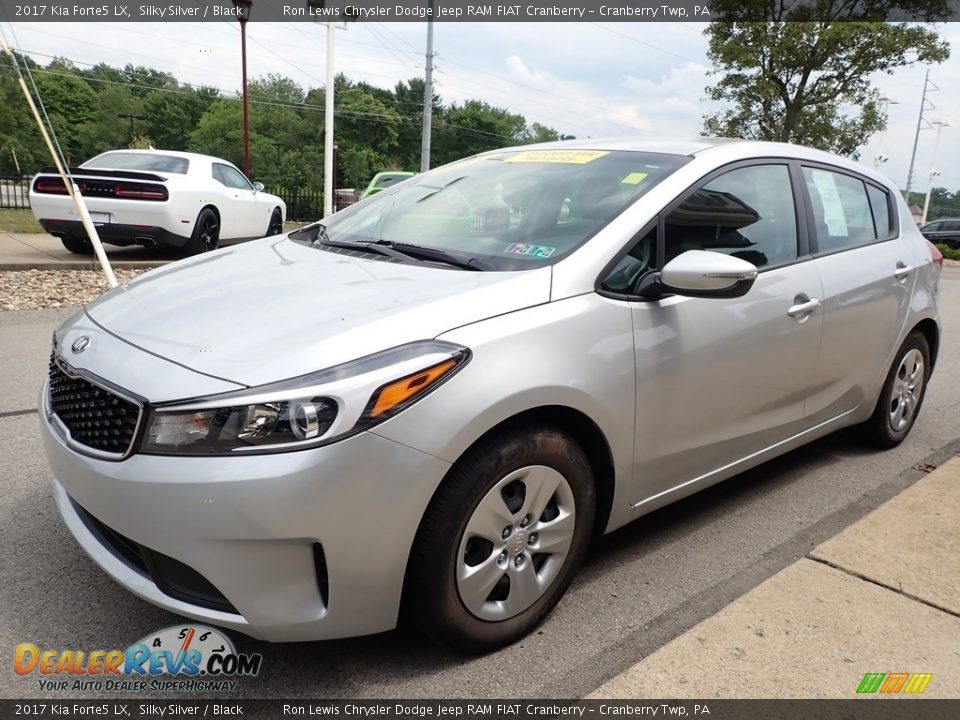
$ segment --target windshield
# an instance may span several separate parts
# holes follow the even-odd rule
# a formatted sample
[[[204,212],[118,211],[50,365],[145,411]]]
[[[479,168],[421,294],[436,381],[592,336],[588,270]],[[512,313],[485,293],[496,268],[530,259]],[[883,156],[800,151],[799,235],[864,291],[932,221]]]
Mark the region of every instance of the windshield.
[[[405,243],[438,249],[480,261],[493,270],[520,270],[551,264],[574,250],[658,183],[690,159],[685,156],[635,152],[580,150],[516,150],[471,158],[439,168],[334,215],[324,222],[330,241]]]
[[[133,153],[109,152],[98,156],[84,163],[83,167],[104,169],[139,170],[145,170],[181,174],[187,174],[189,162],[186,158],[152,153]]]

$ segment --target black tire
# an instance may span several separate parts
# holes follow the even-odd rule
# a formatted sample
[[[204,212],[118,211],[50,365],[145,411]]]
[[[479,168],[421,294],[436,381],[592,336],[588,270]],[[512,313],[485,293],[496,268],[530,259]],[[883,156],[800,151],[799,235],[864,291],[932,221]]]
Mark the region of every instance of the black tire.
[[[915,329],[906,339],[896,355],[882,389],[872,416],[861,427],[861,435],[866,443],[882,449],[888,449],[897,446],[907,437],[915,422],[923,402],[931,372],[930,350],[926,337]],[[915,382],[909,395],[905,394],[904,383],[909,388],[909,377],[915,373],[922,383],[918,389]],[[910,416],[898,419],[898,413],[907,407]],[[919,359],[923,366],[917,369],[915,362]]]
[[[69,252],[81,255],[90,255],[94,253],[92,243],[87,239],[74,236],[65,236],[60,238],[63,245]]]
[[[217,213],[210,208],[203,208],[198,217],[192,235],[185,248],[185,254],[190,255],[197,255],[217,249],[219,245],[219,233],[220,223]]]
[[[420,524],[408,563],[404,600],[404,616],[415,622],[426,635],[439,644],[470,654],[491,651],[523,638],[547,616],[565,592],[585,554],[593,530],[596,502],[595,484],[589,463],[581,448],[562,431],[547,427],[522,426],[500,431],[479,442],[454,465],[435,494]],[[466,533],[468,524],[483,501],[495,498],[508,513],[522,513],[526,505],[508,505],[510,487],[519,481],[525,490],[519,502],[526,503],[526,475],[532,466],[542,477],[556,471],[564,482],[543,502],[544,513],[524,522],[520,514],[513,514],[512,536],[498,544]],[[498,599],[505,606],[503,619],[484,619],[468,608],[459,589],[457,572],[462,567],[486,565],[493,574],[502,573],[488,596],[485,589],[473,597],[483,597],[480,608],[499,608]],[[573,509],[573,529],[568,549],[555,555],[535,552],[542,543],[535,530],[568,516]],[[532,604],[526,605],[519,578],[532,572],[538,585]],[[508,616],[512,578],[517,582],[516,613]],[[475,564],[471,559],[471,543],[483,543]],[[531,509],[538,505],[536,492],[530,499]],[[509,479],[518,472],[520,480]],[[493,490],[506,481],[501,491]]]
[[[275,236],[283,233],[283,221],[282,214],[279,208],[274,208],[265,237]]]

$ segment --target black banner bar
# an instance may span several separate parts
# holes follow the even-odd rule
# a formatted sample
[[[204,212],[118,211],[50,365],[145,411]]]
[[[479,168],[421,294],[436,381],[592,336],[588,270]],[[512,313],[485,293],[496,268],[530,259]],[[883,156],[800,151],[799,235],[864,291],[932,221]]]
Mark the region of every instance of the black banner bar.
[[[471,0],[380,0],[254,0],[235,4],[232,0],[182,0],[175,2],[160,0],[111,0],[0,0],[0,20],[15,22],[97,22],[112,21],[137,22],[216,22],[246,19],[252,22],[363,22],[422,22],[426,20],[470,22],[708,22],[719,18],[710,0],[639,2],[635,0],[537,0],[533,2],[475,2]],[[943,0],[934,15],[919,15],[918,3],[893,0],[872,0],[865,2],[833,1],[837,9],[835,20],[865,20],[912,21],[960,19],[960,0]],[[820,0],[774,0],[773,4],[785,8],[776,17],[785,20],[810,20],[803,8]],[[768,2],[746,2],[736,10],[737,21],[770,21]],[[729,2],[723,8],[730,11]]]
[[[443,720],[450,718],[477,720],[545,720],[549,718],[602,719],[631,718],[706,718],[718,720],[953,720],[960,716],[960,700],[926,700],[919,698],[887,698],[874,696],[850,700],[611,700],[381,700],[377,701],[323,700],[154,700],[146,699],[72,700],[0,700],[0,718],[99,718],[135,720],[155,720],[159,718],[304,718],[315,720],[325,717],[346,718],[354,720]]]

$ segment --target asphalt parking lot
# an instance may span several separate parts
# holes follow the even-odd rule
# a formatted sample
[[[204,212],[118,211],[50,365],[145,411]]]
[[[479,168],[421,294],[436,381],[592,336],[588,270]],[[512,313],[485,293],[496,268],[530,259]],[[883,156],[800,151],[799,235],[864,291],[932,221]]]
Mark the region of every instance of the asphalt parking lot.
[[[580,697],[797,559],[923,475],[918,466],[955,441],[960,430],[960,266],[944,267],[941,283],[942,347],[920,418],[909,438],[899,448],[882,453],[862,448],[850,432],[837,433],[647,517],[597,542],[577,580],[548,621],[524,642],[483,658],[467,658],[440,651],[406,630],[365,638],[335,642],[272,645],[236,636],[240,651],[264,654],[261,675],[241,682],[235,697],[341,698]],[[120,648],[156,629],[178,622],[177,618],[142,601],[115,585],[77,547],[55,513],[37,430],[36,399],[46,367],[51,331],[70,311],[0,312],[0,438],[0,643],[9,660],[14,644],[28,641],[47,648]],[[0,697],[44,697],[35,677],[19,678],[9,671],[0,673]]]

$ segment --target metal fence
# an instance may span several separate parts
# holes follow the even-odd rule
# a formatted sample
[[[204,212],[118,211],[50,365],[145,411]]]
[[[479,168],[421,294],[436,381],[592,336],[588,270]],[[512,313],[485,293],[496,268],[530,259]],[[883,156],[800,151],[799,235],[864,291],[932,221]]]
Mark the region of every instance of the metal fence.
[[[314,188],[276,188],[269,191],[283,199],[287,206],[287,219],[295,221],[313,221],[323,217],[323,192]],[[29,195],[30,176],[0,176],[0,209],[30,209]],[[356,202],[358,196],[351,191],[338,190],[335,194],[335,209],[340,210]]]
[[[292,187],[294,188],[271,188],[267,191],[278,196],[286,203],[287,211],[287,220],[299,222],[308,222],[318,220],[323,217],[323,191],[317,189]],[[359,197],[354,191],[336,190],[334,196],[334,209],[338,211],[355,203]]]
[[[0,209],[30,209],[29,195],[30,176],[0,176]]]

